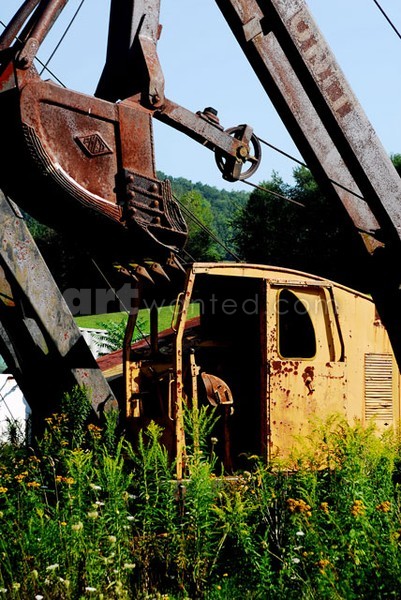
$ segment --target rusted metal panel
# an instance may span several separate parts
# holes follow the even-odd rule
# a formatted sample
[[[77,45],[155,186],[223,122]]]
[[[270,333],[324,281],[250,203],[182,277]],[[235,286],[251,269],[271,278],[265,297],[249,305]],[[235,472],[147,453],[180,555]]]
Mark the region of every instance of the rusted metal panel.
[[[160,0],[127,0],[123,3],[119,0],[111,0],[107,54],[106,63],[96,90],[96,95],[111,101],[121,100],[137,94],[141,94],[143,103],[149,106],[160,106],[164,100],[164,79],[157,53],[156,47],[161,29],[159,23]]]
[[[287,458],[294,448],[299,447],[300,440],[305,440],[318,420],[322,422],[327,418],[336,415],[344,415],[346,411],[347,377],[344,363],[312,361],[288,361],[272,360],[270,374],[270,422],[271,436],[269,452],[270,458],[278,457]]]
[[[21,113],[14,122],[3,106],[3,133],[9,144],[9,152],[4,161],[0,178],[5,189],[22,207],[41,220],[65,232],[76,231],[86,245],[116,260],[130,260],[148,256],[165,261],[171,252],[184,245],[187,234],[186,225],[170,192],[156,177],[153,155],[152,126],[149,113],[137,105],[119,106],[85,95],[67,91],[53,84],[35,79],[24,85],[19,102]],[[154,186],[160,190],[159,211],[163,219],[162,227],[150,230],[139,214],[128,213],[130,198],[124,179],[128,170],[147,181],[135,191],[136,201],[145,205],[155,202]],[[25,177],[20,179],[11,176],[18,161],[25,170]],[[30,190],[35,188],[42,190],[33,203]],[[108,246],[103,243],[105,239],[109,240]]]
[[[117,107],[103,101],[95,100],[89,96],[67,91],[53,84],[36,80],[23,87],[20,100],[21,120],[28,147],[31,146],[33,155],[36,148],[38,157],[32,156],[33,160],[41,160],[43,171],[52,169],[55,178],[63,179],[64,186],[76,186],[75,195],[81,194],[86,202],[92,202],[94,206],[107,212],[111,218],[118,219],[122,215],[116,205],[115,176],[118,171],[118,160],[115,137],[118,132],[118,118]]]
[[[0,184],[12,198],[39,220],[69,233],[72,229],[95,254],[107,255],[110,260],[130,262],[150,257],[157,260],[167,261],[186,242],[187,228],[179,208],[167,186],[157,179],[154,159],[151,111],[147,107],[149,103],[138,97],[129,102],[116,104],[65,89],[48,81],[42,81],[32,64],[35,54],[67,0],[42,0],[35,11],[36,2],[26,2],[0,38],[0,104],[3,141],[9,147],[0,174]],[[130,3],[135,13],[132,18],[138,31],[130,31],[130,42],[136,49],[136,57],[146,72],[136,78],[134,69],[132,79],[142,92],[152,96],[151,109],[160,105],[156,98],[163,98],[161,69],[156,66],[156,45],[159,32],[158,19],[159,12],[152,0]],[[159,229],[156,224],[151,228],[129,204],[134,190],[127,190],[125,179],[126,170],[149,181],[135,192],[138,203],[153,203],[152,186],[160,187],[163,202],[159,202],[159,210],[164,218]],[[24,172],[24,178],[13,177],[17,163]],[[144,45],[143,52],[137,45],[138,34]],[[40,189],[33,203],[31,189]],[[118,22],[125,27],[129,22]],[[131,52],[130,45],[123,51]]]
[[[150,113],[142,109],[138,104],[130,103],[121,103],[117,105],[119,123],[119,127],[121,138],[121,157],[123,164],[126,169],[143,175],[143,176],[156,178],[156,168],[154,156],[154,148],[152,132],[152,121]]]
[[[347,366],[344,359],[336,349],[340,344],[338,328],[331,317],[330,298],[325,288],[320,289],[311,282],[309,285],[290,287],[274,283],[270,291],[268,302],[269,310],[269,327],[270,331],[268,353],[270,385],[269,393],[270,409],[270,456],[287,457],[292,448],[296,446],[296,436],[305,437],[310,431],[312,421],[318,417],[322,419],[336,413],[344,414],[346,407],[347,381]]]

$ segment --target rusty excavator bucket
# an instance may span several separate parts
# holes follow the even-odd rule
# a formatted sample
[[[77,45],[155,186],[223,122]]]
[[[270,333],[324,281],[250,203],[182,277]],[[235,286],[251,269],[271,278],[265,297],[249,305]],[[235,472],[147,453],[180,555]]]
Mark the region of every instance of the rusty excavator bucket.
[[[193,113],[165,98],[163,77],[156,50],[161,28],[159,24],[160,0],[111,0],[108,47],[105,65],[94,96],[71,91],[50,80],[43,80],[35,67],[35,59],[41,44],[68,0],[25,0],[0,37],[0,125],[2,148],[0,167],[0,350],[29,403],[38,427],[47,410],[54,411],[61,397],[76,384],[90,390],[92,406],[98,416],[116,406],[117,400],[88,348],[27,227],[19,207],[40,221],[77,240],[103,265],[113,263],[121,274],[130,277],[139,292],[145,279],[152,281],[154,276],[169,277],[163,268],[182,270],[178,253],[187,239],[187,227],[172,193],[169,181],[160,181],[156,175],[151,118],[156,118],[186,134],[215,153],[217,164],[226,180],[233,181],[251,176],[261,160],[258,142],[251,127],[244,125],[224,130],[213,108]]]
[[[53,82],[41,79],[34,65],[34,58],[42,42],[68,0],[26,0],[0,37],[0,121],[3,156],[0,167],[0,188],[22,208],[40,221],[76,237],[93,252],[114,261],[122,261],[151,259],[165,263],[184,245],[187,237],[187,227],[172,193],[169,181],[160,181],[156,175],[152,129],[152,104],[141,97],[121,98],[116,102],[68,90]],[[135,85],[141,87],[148,79],[146,61],[138,71]]]

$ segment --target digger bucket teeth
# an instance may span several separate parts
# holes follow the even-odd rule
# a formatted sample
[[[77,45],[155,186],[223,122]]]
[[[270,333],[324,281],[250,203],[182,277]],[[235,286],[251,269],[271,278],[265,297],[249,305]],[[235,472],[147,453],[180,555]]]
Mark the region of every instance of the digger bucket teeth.
[[[154,281],[144,266],[134,263],[130,263],[129,266],[135,276],[138,276],[147,280],[154,284]]]
[[[151,272],[161,276],[170,281],[169,277],[163,268],[159,263],[155,262],[150,262],[152,263],[145,263],[147,267]]]

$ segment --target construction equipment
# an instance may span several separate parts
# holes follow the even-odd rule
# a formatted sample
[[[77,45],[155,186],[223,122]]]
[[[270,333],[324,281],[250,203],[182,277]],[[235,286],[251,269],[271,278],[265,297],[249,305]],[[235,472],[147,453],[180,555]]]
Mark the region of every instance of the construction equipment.
[[[217,165],[226,181],[248,178],[258,167],[261,156],[259,143],[249,124],[223,130],[213,107],[194,114],[165,98],[164,79],[157,53],[160,0],[112,0],[106,63],[94,97],[69,91],[39,78],[33,63],[36,52],[67,0],[26,0],[0,38],[0,106],[3,136],[9,148],[0,176],[0,186],[18,205],[61,230],[77,232],[94,253],[119,261],[122,271],[136,280],[148,258],[158,263],[177,262],[177,253],[186,241],[186,226],[167,182],[157,181],[153,155],[151,118],[155,118],[178,129],[215,152]],[[400,289],[401,180],[346,81],[303,0],[215,0],[317,181],[330,200],[343,205],[364,243],[371,262],[370,291],[388,334],[397,363],[401,365],[401,339],[399,319]],[[288,357],[278,349],[277,361],[269,361],[268,345],[274,330],[266,317],[267,291],[262,292],[257,319],[248,330],[259,334],[250,340],[258,370],[269,384],[249,385],[250,407],[247,436],[253,446],[252,422],[260,420],[259,451],[282,438],[286,448],[289,431],[272,434],[272,418],[282,412],[273,406],[292,391],[282,384],[282,372],[291,373],[282,364],[275,375],[274,363],[293,361],[293,373],[302,371],[304,399],[292,403],[304,424],[309,414],[307,401],[315,394],[314,365],[320,347],[315,337],[315,354]],[[174,334],[174,348],[166,359],[169,376],[160,375],[166,389],[156,397],[165,405],[166,436],[170,435],[181,470],[185,443],[182,431],[184,353],[182,349],[186,304],[191,294],[191,278],[197,272],[217,273],[219,267],[194,267],[178,305],[178,327]],[[329,348],[326,360],[337,376],[322,375],[322,387],[332,390],[341,406],[346,358],[370,370],[368,355],[392,356],[384,332],[376,344],[369,340],[359,346],[346,346],[347,337],[339,318],[350,302],[336,310],[332,305],[324,319]],[[281,284],[283,297],[290,302],[295,288],[315,289],[324,304],[333,299],[334,284],[286,272],[282,278],[252,266],[229,271],[223,265],[219,278],[235,281],[235,286],[227,285],[234,298],[241,295],[241,279],[264,289]],[[133,329],[134,315],[126,333],[124,364],[129,419],[141,421],[147,382],[158,374],[156,366],[130,357],[130,333]],[[229,440],[229,414],[236,397],[211,361],[203,370],[208,397],[224,407],[225,439]],[[15,258],[0,252],[9,288],[17,279],[19,291],[13,294],[14,304],[30,302],[32,290],[15,271]],[[7,326],[4,345],[25,355],[19,340],[18,315],[15,311],[15,330]],[[365,417],[369,399],[365,393],[356,411],[348,398],[344,412]],[[36,332],[47,328],[47,315],[39,317],[28,331],[38,347]],[[384,419],[388,424],[398,416],[399,396],[395,395]],[[210,336],[212,343],[224,334],[225,320],[215,320]],[[190,360],[192,395],[199,372],[196,354]],[[227,468],[234,459],[227,441],[224,454]],[[239,343],[230,346],[240,359]],[[15,177],[17,163],[25,177]],[[367,323],[376,321],[366,308]],[[353,335],[363,336],[358,328]]]
[[[146,260],[151,258],[156,272],[163,273],[162,263],[179,268],[176,254],[186,241],[187,229],[178,206],[172,196],[169,182],[157,180],[154,161],[151,117],[155,115],[190,134],[199,142],[217,151],[221,167],[229,178],[243,178],[242,167],[249,161],[248,175],[258,166],[258,159],[250,156],[249,141],[259,149],[250,127],[241,126],[228,133],[221,128],[212,108],[195,115],[164,98],[163,79],[155,51],[158,32],[158,5],[147,1],[145,15],[142,3],[127,2],[124,11],[113,3],[110,25],[110,55],[97,91],[105,100],[67,90],[49,81],[42,81],[34,66],[35,53],[68,0],[26,0],[0,37],[0,117],[3,145],[7,150],[3,157],[0,178],[1,190],[21,207],[41,221],[80,240],[98,258],[117,263],[135,282],[140,276],[147,277]],[[5,247],[5,230],[2,230],[3,254],[0,261],[4,271],[5,288],[12,288],[12,311],[6,303],[1,321],[5,329],[2,346],[14,371],[21,371],[19,378],[27,399],[35,406],[45,380],[54,399],[71,386],[71,374],[84,370],[85,377],[72,377],[79,384],[85,383],[93,389],[105,387],[91,398],[96,412],[107,402],[111,393],[88,351],[49,273],[46,269],[20,216],[15,216],[15,205],[2,196],[4,215],[10,214],[10,228],[19,232],[20,240],[32,250],[29,261],[25,260],[23,274],[19,272],[18,257],[11,256]],[[21,316],[14,306],[32,303],[33,296],[41,297],[47,311],[42,314],[35,306],[28,344],[20,340]],[[41,377],[33,377],[30,368],[19,366],[20,361],[33,365],[44,362],[44,372]],[[43,272],[42,281],[28,282],[29,269],[39,270],[40,264]],[[60,348],[58,336],[72,339],[70,348]],[[43,298],[44,289],[51,289],[58,299]],[[16,331],[8,324],[10,311],[16,324]],[[110,84],[108,74],[109,69],[118,79]],[[64,358],[72,352],[74,356],[72,363]],[[54,359],[48,359],[54,345]],[[57,370],[52,360],[60,364]],[[77,357],[75,350],[82,345]],[[132,62],[137,66],[130,72]],[[49,309],[54,317],[49,320]]]
[[[400,375],[387,333],[370,297],[317,276],[282,268],[235,263],[196,263],[188,270],[187,279],[172,315],[172,328],[159,336],[153,331],[150,344],[139,342],[121,352],[100,358],[99,363],[111,386],[117,385],[124,371],[127,395],[126,412],[127,426],[136,431],[154,420],[164,428],[163,441],[172,456],[178,455],[178,470],[180,475],[186,458],[183,414],[186,405],[212,405],[220,419],[213,436],[217,438],[214,449],[229,472],[244,465],[244,455],[287,458],[301,436],[307,436],[318,421],[340,414],[353,423],[356,419],[363,424],[373,421],[381,432],[392,428],[399,421],[401,404]],[[188,319],[190,304],[198,308],[199,317]]]

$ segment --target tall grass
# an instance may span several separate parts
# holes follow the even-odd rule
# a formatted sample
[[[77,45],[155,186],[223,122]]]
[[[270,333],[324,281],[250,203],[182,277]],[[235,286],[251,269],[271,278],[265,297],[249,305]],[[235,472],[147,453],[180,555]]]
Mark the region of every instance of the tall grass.
[[[384,599],[401,597],[400,444],[396,434],[379,435],[373,428],[351,427],[336,417],[316,427],[313,436],[302,441],[303,452],[291,458],[291,465],[265,464],[257,457],[249,457],[249,469],[229,479],[223,477],[210,441],[215,420],[214,412],[192,410],[186,415],[187,443],[185,480],[178,482],[174,479],[175,468],[160,442],[162,431],[154,422],[141,435],[135,448],[118,436],[115,415],[110,415],[102,427],[90,422],[90,404],[83,390],[77,389],[65,399],[60,413],[48,418],[45,433],[32,449],[15,440],[0,447],[0,596],[20,600],[101,598],[240,599]]]

